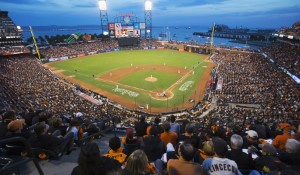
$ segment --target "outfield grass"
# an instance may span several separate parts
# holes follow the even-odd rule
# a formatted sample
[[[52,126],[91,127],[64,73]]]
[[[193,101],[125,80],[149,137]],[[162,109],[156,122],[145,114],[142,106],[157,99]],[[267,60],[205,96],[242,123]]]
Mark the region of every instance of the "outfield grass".
[[[113,93],[128,99],[133,100],[142,105],[151,104],[152,107],[160,107],[162,108],[175,106],[179,105],[191,95],[197,84],[207,65],[207,63],[203,61],[203,55],[193,54],[169,50],[139,50],[135,51],[123,51],[106,53],[84,57],[82,58],[52,63],[54,67],[61,70],[64,70],[63,74],[70,76],[72,75],[76,79],[99,88],[105,91]],[[183,82],[180,83],[177,88],[175,88],[173,92],[175,97],[167,101],[163,101],[151,99],[147,93],[137,91],[127,88],[122,88],[124,89],[138,93],[138,96],[130,96],[127,94],[120,95],[122,94],[113,90],[117,85],[96,80],[93,76],[97,77],[112,70],[130,67],[131,65],[135,66],[144,65],[164,65],[173,66],[190,69],[194,69],[194,74],[189,77]],[[179,76],[157,71],[143,70],[134,73],[120,80],[119,83],[137,87],[147,90],[166,89],[180,78]],[[143,80],[151,74],[159,80],[155,83],[151,83]],[[179,90],[182,85],[188,81],[195,82],[184,91]]]

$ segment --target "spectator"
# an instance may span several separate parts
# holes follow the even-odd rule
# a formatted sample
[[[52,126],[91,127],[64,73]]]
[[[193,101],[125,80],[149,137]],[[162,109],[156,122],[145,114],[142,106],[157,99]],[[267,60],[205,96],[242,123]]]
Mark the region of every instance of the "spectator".
[[[114,137],[109,140],[109,145],[110,149],[107,154],[103,155],[105,156],[113,159],[118,161],[121,165],[122,164],[126,161],[127,155],[126,156],[125,151],[121,146],[121,142],[119,138],[118,137]]]
[[[164,132],[164,129],[161,125],[160,127],[160,123],[161,121],[160,116],[156,116],[154,120],[154,127],[157,127],[158,133],[159,135]]]
[[[170,132],[174,132],[179,136],[181,134],[180,131],[180,125],[177,123],[175,123],[176,119],[176,116],[175,115],[171,115],[170,120],[170,126],[171,124]]]
[[[56,117],[52,119],[52,127],[49,128],[48,133],[55,133],[53,132],[57,131],[61,132],[58,134],[64,136],[66,134],[67,128],[63,123],[62,119],[57,117]]]
[[[196,149],[198,149],[200,144],[200,140],[197,135],[194,134],[195,129],[194,124],[190,123],[186,125],[185,129],[185,133],[179,136],[179,141],[183,141],[191,143],[194,147]]]
[[[146,175],[157,174],[157,172],[154,166],[153,165],[148,163],[148,159],[145,153],[141,150],[136,150],[129,156],[124,169],[123,170],[122,174],[125,175]]]
[[[145,118],[145,116],[141,116],[140,119],[140,121],[135,123],[135,129],[137,137],[142,137],[147,134],[146,133],[147,128],[149,125],[150,124],[146,123]]]
[[[275,147],[281,150],[285,150],[285,145],[287,140],[291,138],[292,138],[291,131],[291,126],[289,124],[285,123],[280,123],[279,125],[283,132],[283,134],[281,135],[277,135],[273,141],[272,143],[274,147]]]
[[[74,142],[79,146],[81,146],[80,140],[84,138],[84,134],[83,130],[80,126],[80,123],[78,119],[76,118],[75,118],[71,120],[70,125],[67,129],[67,132],[69,132],[73,133],[74,137]]]
[[[249,129],[252,130],[256,131],[258,135],[258,138],[267,139],[266,129],[264,125],[262,125],[262,123],[258,120],[256,120],[254,125],[252,127],[251,125]]]
[[[294,139],[288,139],[285,146],[285,151],[287,152],[281,153],[279,157],[281,161],[288,165],[292,166],[297,167],[300,169],[300,142]]]
[[[15,112],[13,111],[9,111],[5,113],[3,113],[2,121],[0,125],[0,138],[3,137],[5,137],[6,136],[8,132],[8,128],[7,125],[12,121],[16,119]]]
[[[276,149],[273,145],[269,144],[265,144],[262,148],[262,156],[254,160],[254,164],[255,168],[256,169],[260,171],[264,171],[268,173],[269,173],[272,171],[280,171],[286,168],[286,165],[280,161],[276,155],[277,153]]]
[[[25,124],[25,120],[23,119],[19,119],[21,120],[14,120],[10,122],[7,126],[8,131],[6,135],[8,137],[18,136],[22,136],[25,134],[23,133],[22,132],[23,128]]]
[[[150,131],[150,135],[146,137],[143,138],[141,144],[141,148],[146,154],[150,162],[153,162],[157,160],[158,159],[160,159],[165,151],[165,147],[163,141],[159,138],[157,129],[156,127],[152,127]]]
[[[160,138],[164,143],[166,146],[168,143],[172,143],[174,147],[177,143],[177,141],[178,137],[176,133],[174,132],[170,132],[170,124],[169,122],[165,122],[163,125],[164,131],[160,136]]]
[[[257,132],[253,130],[246,131],[247,135],[243,138],[243,148],[248,149],[248,146],[249,148],[252,144],[254,146],[258,149],[258,144],[259,144],[258,140],[258,136]]]
[[[199,149],[200,156],[200,160],[199,163],[202,164],[205,159],[209,158],[213,158],[215,153],[214,150],[213,146],[213,142],[211,141],[205,141],[203,144],[203,148],[201,149]]]
[[[134,133],[132,128],[127,128],[126,131],[126,136],[122,138],[122,143],[125,144],[136,144],[138,143],[138,139],[134,136]]]
[[[46,124],[42,122],[39,123],[34,126],[34,130],[36,134],[36,136],[32,136],[29,140],[30,144],[31,142],[32,147],[37,147],[41,148],[55,152],[62,150],[62,151],[66,151],[67,154],[69,154],[74,150],[73,146],[74,142],[74,136],[72,132],[70,132],[63,137],[58,137],[54,135],[56,134],[50,135],[48,133],[49,125]]]
[[[120,165],[117,161],[107,157],[103,157],[100,155],[100,151],[98,145],[95,143],[89,143],[85,145],[81,148],[81,149],[78,160],[78,166],[75,167],[72,172],[71,175],[102,175],[113,170],[120,169],[121,167],[121,163]]]
[[[235,134],[231,136],[230,141],[231,150],[228,153],[226,157],[236,162],[240,170],[240,171],[245,170],[251,170],[253,167],[253,163],[251,154],[247,154],[242,151],[243,142],[243,138],[239,135]]]
[[[200,164],[196,163],[193,162],[193,160],[195,152],[195,148],[190,143],[184,142],[183,143],[179,145],[178,154],[179,154],[179,158],[177,159],[170,159],[167,164],[167,170],[169,175],[187,175],[185,174],[192,175],[201,175],[203,174],[202,169]]]
[[[215,156],[214,158],[209,158],[205,159],[202,165],[204,172],[204,174],[211,175],[234,175],[241,174],[238,169],[238,167],[235,161],[225,158],[226,155],[228,151],[228,148],[226,142],[222,139],[218,137],[214,137],[212,140],[214,146]]]

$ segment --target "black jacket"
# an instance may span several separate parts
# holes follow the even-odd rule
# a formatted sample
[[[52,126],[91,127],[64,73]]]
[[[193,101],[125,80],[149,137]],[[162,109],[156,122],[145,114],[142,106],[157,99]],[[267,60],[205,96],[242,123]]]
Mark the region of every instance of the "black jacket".
[[[227,153],[226,157],[229,159],[234,160],[237,164],[239,169],[247,170],[251,170],[253,167],[253,160],[251,154],[247,154],[245,153],[240,149],[233,149]]]

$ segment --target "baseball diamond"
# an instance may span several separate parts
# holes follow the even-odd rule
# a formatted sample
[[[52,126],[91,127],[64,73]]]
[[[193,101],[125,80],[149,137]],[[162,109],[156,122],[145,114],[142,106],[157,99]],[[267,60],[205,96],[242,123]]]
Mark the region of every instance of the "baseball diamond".
[[[105,95],[114,101],[123,105],[131,109],[135,109],[139,106],[148,106],[147,112],[154,113],[159,113],[167,110],[186,108],[192,107],[195,103],[190,103],[190,98],[197,102],[201,100],[204,94],[210,71],[215,64],[210,62],[207,55],[187,53],[171,50],[136,50],[134,51],[122,51],[105,53],[69,60],[46,64],[50,69],[60,76],[83,87]]]

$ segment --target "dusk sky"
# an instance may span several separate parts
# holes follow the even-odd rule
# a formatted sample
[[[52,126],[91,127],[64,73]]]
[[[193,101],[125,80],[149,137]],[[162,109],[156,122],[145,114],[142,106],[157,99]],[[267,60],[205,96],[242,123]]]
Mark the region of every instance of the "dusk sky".
[[[279,28],[283,26],[290,26],[295,22],[300,20],[300,0],[153,0],[153,26],[211,26],[213,22],[220,24],[226,24],[232,27],[239,26],[243,26],[251,28]],[[34,26],[53,25],[100,25],[100,21],[98,5],[98,0],[0,0],[0,10],[9,11],[9,15],[17,25],[26,26],[30,25]],[[132,13],[138,16],[144,22],[144,0],[107,0],[109,21],[114,21],[114,17],[120,14],[127,13]]]

